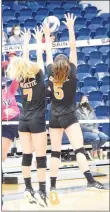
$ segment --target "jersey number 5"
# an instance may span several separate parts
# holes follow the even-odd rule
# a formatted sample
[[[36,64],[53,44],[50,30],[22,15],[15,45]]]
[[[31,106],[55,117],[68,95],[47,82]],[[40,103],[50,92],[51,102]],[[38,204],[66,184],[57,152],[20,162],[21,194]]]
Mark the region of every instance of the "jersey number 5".
[[[56,85],[54,85],[54,94],[55,98],[59,100],[63,99],[64,95],[64,93],[62,89],[62,86]]]
[[[23,92],[24,95],[27,95],[27,101],[31,101],[32,99],[32,88],[28,88],[30,89],[24,89]]]

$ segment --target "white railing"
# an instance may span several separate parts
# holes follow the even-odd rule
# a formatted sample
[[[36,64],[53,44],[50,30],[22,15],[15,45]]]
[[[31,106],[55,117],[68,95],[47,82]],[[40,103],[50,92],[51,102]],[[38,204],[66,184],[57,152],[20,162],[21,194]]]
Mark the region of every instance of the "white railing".
[[[110,123],[110,119],[109,118],[107,119],[103,119],[89,120],[79,120],[79,123],[98,123],[96,124],[101,123]],[[19,121],[2,121],[2,125],[18,125],[19,123]],[[49,123],[49,121],[46,121],[47,126]]]

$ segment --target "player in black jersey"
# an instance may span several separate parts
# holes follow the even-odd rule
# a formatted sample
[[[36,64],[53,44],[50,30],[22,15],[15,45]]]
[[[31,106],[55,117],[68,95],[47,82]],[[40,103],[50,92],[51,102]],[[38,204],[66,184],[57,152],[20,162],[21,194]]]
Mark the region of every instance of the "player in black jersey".
[[[45,85],[43,77],[43,71],[44,67],[42,55],[42,29],[37,28],[37,29],[33,35],[37,42],[38,47],[37,48],[37,62],[33,62],[29,60],[29,51],[28,46],[31,35],[29,31],[24,33],[23,32],[24,38],[24,49],[23,58],[19,57],[14,57],[11,61],[8,67],[8,72],[10,77],[19,81],[22,99],[22,109],[19,122],[19,135],[23,153],[22,167],[22,171],[24,179],[26,189],[24,195],[28,198],[30,203],[38,203],[43,206],[47,206],[46,185],[46,155],[47,139],[45,121]],[[36,154],[37,169],[39,184],[39,191],[35,192],[32,187],[31,180],[31,175],[32,153],[34,149]]]
[[[50,171],[51,181],[51,188],[50,197],[53,204],[57,204],[59,201],[55,190],[56,186],[56,182],[58,170],[61,151],[61,147],[63,132],[64,130],[70,141],[76,154],[76,158],[80,168],[83,172],[88,182],[88,188],[93,188],[104,189],[104,186],[100,183],[95,181],[89,169],[87,160],[85,150],[83,146],[83,139],[82,132],[80,126],[76,117],[76,109],[75,105],[76,103],[75,99],[76,89],[76,78],[77,56],[75,36],[73,28],[74,28],[75,19],[72,14],[66,14],[65,17],[65,22],[62,22],[68,27],[69,36],[70,54],[69,59],[64,55],[60,54],[56,57],[54,63],[53,61],[51,48],[50,35],[50,31],[48,25],[44,25],[44,31],[46,39],[47,70],[49,81],[49,89],[52,93],[52,105],[50,113],[50,121],[49,125],[50,127],[49,131],[50,131],[51,144],[52,148],[51,157],[51,167]]]

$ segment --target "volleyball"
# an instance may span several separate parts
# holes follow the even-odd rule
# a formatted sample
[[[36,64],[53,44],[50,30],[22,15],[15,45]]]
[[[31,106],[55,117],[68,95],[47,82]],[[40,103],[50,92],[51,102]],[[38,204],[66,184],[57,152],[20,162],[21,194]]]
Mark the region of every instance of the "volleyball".
[[[59,19],[55,16],[49,16],[44,19],[43,24],[49,24],[49,28],[51,29],[51,32],[55,32],[58,31],[59,27],[60,27],[60,23]]]

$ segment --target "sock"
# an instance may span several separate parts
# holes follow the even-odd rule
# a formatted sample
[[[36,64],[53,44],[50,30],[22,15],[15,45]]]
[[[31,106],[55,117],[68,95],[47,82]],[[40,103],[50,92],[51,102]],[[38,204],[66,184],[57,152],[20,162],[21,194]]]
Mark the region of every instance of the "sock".
[[[3,171],[4,165],[4,161],[2,161],[2,185],[3,183]]]
[[[89,169],[88,171],[84,172],[84,174],[89,184],[90,183],[94,183],[95,181]]]
[[[51,189],[54,188],[56,188],[56,181],[57,177],[52,177],[50,178],[51,180]]]
[[[3,169],[2,171],[2,185],[3,183]]]
[[[24,178],[26,189],[32,189],[31,178]]]
[[[46,182],[45,181],[43,182],[39,182],[39,191],[43,191],[41,192],[46,193]]]

